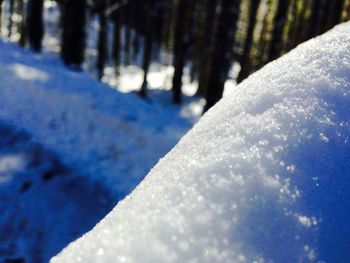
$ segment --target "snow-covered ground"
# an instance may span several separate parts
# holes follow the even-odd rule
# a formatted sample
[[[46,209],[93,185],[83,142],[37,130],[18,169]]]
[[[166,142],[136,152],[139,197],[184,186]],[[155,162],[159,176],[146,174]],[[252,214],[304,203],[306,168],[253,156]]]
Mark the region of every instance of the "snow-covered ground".
[[[32,141],[30,134],[22,130],[0,122],[0,258],[0,262],[47,262],[52,256],[56,254],[69,242],[77,238],[90,229],[112,208],[117,200],[100,185],[96,183],[91,183],[87,177],[81,176],[80,171],[72,169],[64,165],[54,151],[46,149],[41,145]]]
[[[64,250],[52,262],[263,262],[289,263],[304,262],[324,262],[339,263],[350,262],[350,190],[350,26],[349,22],[320,37],[301,45],[288,54],[266,66],[238,86],[233,95],[224,99],[208,112],[194,128],[180,141],[176,147],[159,162],[139,186],[90,232]]]
[[[135,93],[122,94],[95,80],[85,73],[78,73],[69,71],[56,59],[45,59],[45,55],[33,55],[29,52],[4,43],[0,43],[0,69],[1,87],[0,102],[0,119],[14,126],[21,127],[33,135],[34,140],[39,142],[49,149],[54,149],[71,166],[83,171],[92,179],[103,182],[116,193],[122,196],[129,192],[143,177],[159,158],[171,149],[179,139],[191,126],[195,119],[192,114],[191,105],[192,101],[188,100],[188,104],[181,107],[159,103],[150,99],[143,101]],[[170,92],[158,93],[159,101],[170,99]]]
[[[0,42],[0,126],[9,127],[16,135],[16,130],[21,129],[29,138],[24,144],[24,153],[12,155],[17,147],[11,143],[1,145],[0,168],[0,263],[4,258],[17,257],[23,258],[28,262],[45,262],[68,243],[90,229],[95,224],[121,199],[125,197],[144,177],[160,158],[172,148],[200,116],[202,104],[201,100],[186,97],[184,106],[175,106],[170,103],[171,93],[167,90],[151,90],[149,99],[143,100],[135,93],[123,94],[96,80],[87,73],[70,71],[63,66],[55,53],[34,54],[9,43]],[[69,176],[55,177],[48,182],[40,179],[50,168],[51,156],[70,171]],[[39,154],[49,156],[33,168],[28,168],[32,154],[36,155],[37,144],[41,150]],[[21,188],[29,190],[22,194]],[[0,138],[5,135],[0,132]]]
[[[200,117],[204,101],[200,99],[186,96],[184,106],[175,106],[171,104],[171,94],[169,89],[173,72],[171,66],[161,66],[156,63],[151,66],[149,77],[149,97],[142,101],[135,92],[139,89],[143,76],[139,63],[129,66],[121,65],[121,77],[116,81],[109,61],[103,82],[111,85],[102,84],[95,79],[96,41],[98,25],[94,16],[89,19],[86,59],[83,73],[69,71],[60,63],[59,52],[60,34],[58,26],[58,8],[55,1],[45,1],[45,34],[43,46],[43,54],[39,55],[15,46],[19,36],[14,27],[12,31],[11,39],[7,39],[8,14],[9,2],[3,2],[2,31],[3,40],[0,44],[0,235],[0,262],[8,260],[23,260],[34,263],[45,262],[70,242],[89,230],[138,184],[160,158],[172,148]],[[187,95],[194,93],[194,86],[187,81],[184,90]],[[20,16],[13,15],[14,22],[20,21]]]

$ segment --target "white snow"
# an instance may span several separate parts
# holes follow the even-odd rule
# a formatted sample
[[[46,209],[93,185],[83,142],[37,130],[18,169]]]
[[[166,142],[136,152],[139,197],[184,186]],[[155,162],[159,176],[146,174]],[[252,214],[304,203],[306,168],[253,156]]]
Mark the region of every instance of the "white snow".
[[[147,99],[143,100],[134,92],[140,89],[143,74],[141,67],[122,66],[120,78],[117,83],[110,61],[107,65],[104,82],[112,83],[112,87],[96,81],[96,57],[97,17],[92,17],[87,28],[88,32],[86,62],[83,66],[85,72],[72,72],[63,66],[59,58],[60,31],[58,26],[59,12],[56,1],[45,1],[45,32],[42,54],[34,54],[27,50],[16,47],[20,35],[14,31],[6,44],[8,22],[9,2],[4,2],[3,9],[2,39],[0,43],[0,236],[0,262],[20,260],[30,263],[46,262],[71,241],[77,238],[90,229],[120,200],[130,193],[162,156],[170,150],[201,116],[203,101],[198,98],[184,97],[185,104],[177,107],[171,103],[171,94],[169,87],[172,73],[171,66],[161,67],[157,64],[151,66],[149,77],[150,90]],[[124,95],[120,91],[130,93]]]
[[[339,26],[322,36],[301,45],[288,54],[264,67],[237,87],[231,96],[225,98],[206,114],[196,126],[180,141],[176,147],[159,162],[139,186],[90,232],[64,250],[51,262],[264,262],[350,262],[350,230],[349,226],[350,206],[350,109],[350,23]]]
[[[171,104],[171,91],[151,91],[151,98],[144,101],[135,94],[123,94],[99,82],[85,73],[70,72],[59,62],[55,56],[51,57],[46,54],[33,56],[29,51],[17,48],[6,43],[0,42],[0,120],[13,126],[22,128],[32,134],[35,141],[58,153],[70,167],[76,168],[92,180],[99,181],[121,198],[130,192],[143,178],[160,158],[171,149],[200,116],[201,106],[195,100],[185,97],[185,106],[179,107]]]

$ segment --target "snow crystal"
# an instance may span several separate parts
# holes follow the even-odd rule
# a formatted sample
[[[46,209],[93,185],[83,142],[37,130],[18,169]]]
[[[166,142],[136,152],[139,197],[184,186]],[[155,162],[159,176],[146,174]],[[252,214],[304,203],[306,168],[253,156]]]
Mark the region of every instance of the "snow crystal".
[[[350,229],[348,224],[350,213],[350,157],[350,23],[337,27],[324,35],[301,45],[288,54],[264,67],[238,86],[231,96],[225,98],[206,114],[202,119],[178,144],[166,157],[161,160],[138,187],[89,233],[67,247],[61,254],[54,258],[52,262],[269,262],[350,262]]]

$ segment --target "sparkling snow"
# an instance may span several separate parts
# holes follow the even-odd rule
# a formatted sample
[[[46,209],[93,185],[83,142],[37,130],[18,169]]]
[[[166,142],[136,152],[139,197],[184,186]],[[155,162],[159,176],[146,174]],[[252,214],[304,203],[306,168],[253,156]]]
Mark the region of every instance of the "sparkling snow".
[[[350,179],[350,23],[339,26],[320,37],[301,45],[287,55],[269,64],[238,86],[231,96],[224,99],[205,115],[202,119],[165,158],[160,161],[139,186],[90,232],[69,246],[51,262],[268,262],[350,262]]]

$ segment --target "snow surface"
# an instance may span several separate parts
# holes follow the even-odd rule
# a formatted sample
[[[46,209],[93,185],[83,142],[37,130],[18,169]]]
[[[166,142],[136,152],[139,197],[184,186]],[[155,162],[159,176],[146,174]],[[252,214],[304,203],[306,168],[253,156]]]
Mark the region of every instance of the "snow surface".
[[[285,262],[350,262],[350,190],[350,109],[350,23],[339,26],[322,36],[301,45],[288,54],[266,66],[238,86],[232,96],[224,99],[205,115],[202,119],[178,144],[166,157],[159,162],[141,184],[89,233],[70,245],[51,262],[59,262]]]
[[[191,127],[197,118],[193,112],[198,110],[198,103],[187,98],[184,107],[178,107],[170,104],[171,96],[170,91],[163,91],[153,92],[157,100],[148,99],[144,101],[135,93],[123,94],[97,81],[86,73],[68,71],[55,57],[50,58],[47,54],[37,55],[0,41],[0,90],[0,120],[13,126],[22,128],[33,136],[33,140],[58,153],[70,167],[76,168],[92,180],[98,181],[105,185],[107,190],[123,199],[143,178],[155,164],[161,156],[168,152]]]
[[[116,202],[116,198],[106,191],[99,184],[91,183],[87,177],[80,176],[80,172],[64,165],[55,153],[44,148],[40,144],[32,142],[30,134],[0,122],[0,237],[0,262],[19,262],[36,263],[47,262],[70,242],[88,231],[113,208]]]
[[[129,194],[163,155],[169,151],[200,117],[204,101],[198,98],[184,97],[185,104],[177,107],[171,103],[171,92],[166,89],[172,74],[171,67],[160,68],[159,65],[152,65],[149,77],[150,90],[148,99],[143,100],[133,92],[139,89],[143,75],[140,67],[121,67],[120,81],[116,81],[113,70],[109,62],[104,82],[113,83],[113,87],[98,82],[95,77],[97,22],[97,17],[89,19],[86,59],[83,69],[88,72],[73,72],[64,67],[59,58],[59,11],[56,1],[45,1],[44,19],[45,23],[45,34],[42,54],[34,54],[25,49],[18,48],[14,42],[18,42],[19,34],[12,29],[11,39],[6,40],[12,44],[0,42],[0,262],[20,262],[35,263],[46,262],[69,243],[88,231],[115,206],[117,202]],[[5,0],[3,7],[3,22],[0,34],[5,40],[8,34],[9,2]],[[13,19],[19,22],[20,16],[14,15]],[[130,92],[124,95],[117,91]]]

